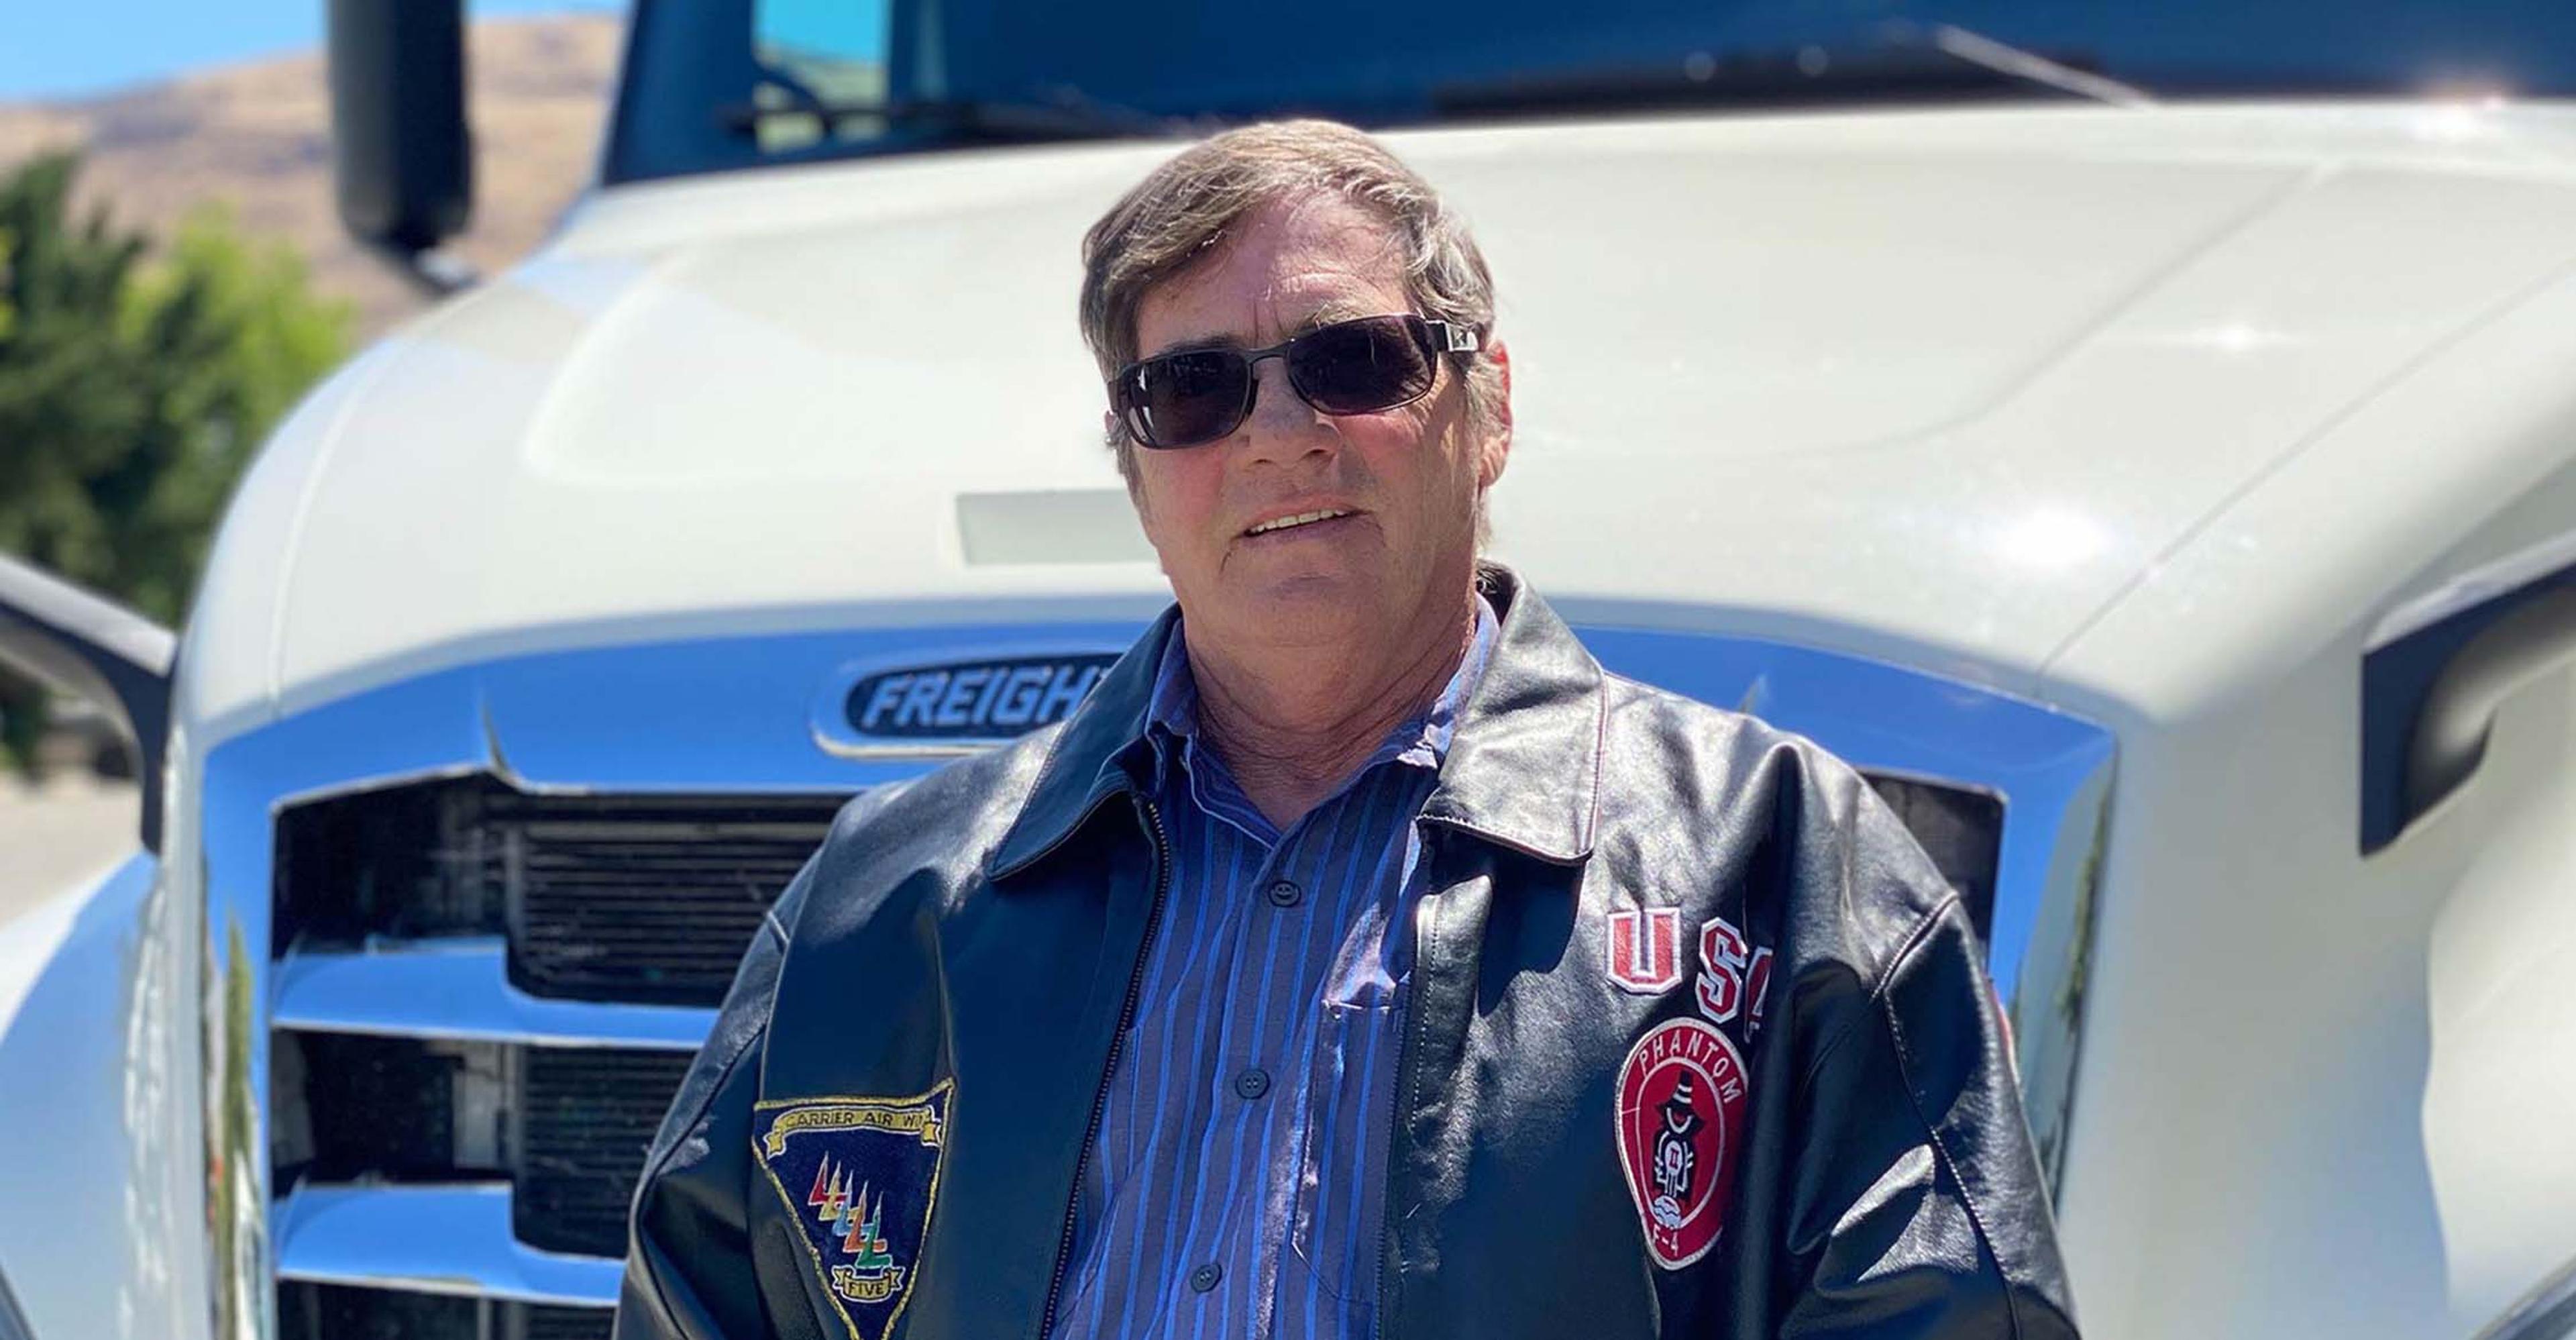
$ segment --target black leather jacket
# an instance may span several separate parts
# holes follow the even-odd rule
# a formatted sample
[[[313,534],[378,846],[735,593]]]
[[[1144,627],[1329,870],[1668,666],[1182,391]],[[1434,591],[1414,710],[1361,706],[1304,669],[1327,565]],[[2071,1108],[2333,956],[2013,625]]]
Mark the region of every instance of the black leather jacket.
[[[1426,867],[1394,1105],[1379,1280],[1380,1328],[1389,1337],[2069,1336],[2075,1332],[2047,1205],[1975,936],[1957,901],[1905,830],[1855,773],[1802,738],[1606,674],[1552,611],[1504,569],[1482,574],[1502,621],[1498,644],[1422,815]],[[1065,1271],[1075,1191],[1163,895],[1159,820],[1113,757],[1139,733],[1169,613],[1063,725],[849,805],[762,931],[652,1150],[636,1200],[618,1337],[1041,1337]]]

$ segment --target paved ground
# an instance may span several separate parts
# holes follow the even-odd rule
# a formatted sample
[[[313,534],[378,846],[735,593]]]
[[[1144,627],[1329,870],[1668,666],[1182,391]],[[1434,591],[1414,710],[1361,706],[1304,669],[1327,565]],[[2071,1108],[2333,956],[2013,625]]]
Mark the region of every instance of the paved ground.
[[[61,770],[43,786],[35,789],[13,776],[0,780],[0,924],[86,878],[102,872],[137,844],[138,794],[133,785],[101,782],[84,773]]]

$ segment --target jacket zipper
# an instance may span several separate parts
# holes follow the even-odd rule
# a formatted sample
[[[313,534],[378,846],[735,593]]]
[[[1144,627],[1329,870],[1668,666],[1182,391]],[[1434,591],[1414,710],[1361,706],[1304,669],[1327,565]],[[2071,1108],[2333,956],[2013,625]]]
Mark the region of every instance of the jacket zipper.
[[[1105,1106],[1126,1035],[1138,1007],[1145,968],[1151,953],[1166,895],[1170,868],[1167,832],[1153,802],[1140,797],[1137,803],[1154,839],[1155,877],[1143,935],[1077,1157],[1056,1256],[1056,1263],[1036,1340],[1050,1340],[1069,1264],[1081,1190],[1090,1154],[1105,1114]]]
[[[1377,1299],[1370,1326],[1372,1340],[1383,1340],[1387,1330],[1397,1272],[1389,1268],[1390,1229],[1397,1212],[1395,1193],[1402,1119],[1416,1078],[1412,1073],[1417,1008],[1423,976],[1419,921],[1437,901],[1438,893],[1426,890],[1399,932],[1410,939],[1406,952],[1412,981],[1398,1002],[1397,1019],[1399,1027],[1396,1078],[1389,1101],[1392,1110],[1386,1130],[1388,1146],[1385,1182],[1381,1189],[1381,1220],[1376,1249],[1378,1276],[1376,1291]]]

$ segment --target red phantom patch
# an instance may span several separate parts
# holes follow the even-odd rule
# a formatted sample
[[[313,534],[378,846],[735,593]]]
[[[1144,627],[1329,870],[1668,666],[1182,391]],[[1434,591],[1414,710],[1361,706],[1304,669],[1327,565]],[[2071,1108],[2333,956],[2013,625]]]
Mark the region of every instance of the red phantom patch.
[[[1679,908],[1619,909],[1609,914],[1605,946],[1607,974],[1622,988],[1639,994],[1658,994],[1679,985],[1683,978],[1681,914]]]
[[[1735,1178],[1734,1150],[1743,1129],[1747,1097],[1745,1069],[1737,1049],[1717,1028],[1698,1018],[1678,1018],[1657,1026],[1638,1041],[1623,1063],[1617,1082],[1617,1138],[1623,1167],[1651,1253],[1659,1266],[1675,1270],[1701,1259],[1716,1242]]]

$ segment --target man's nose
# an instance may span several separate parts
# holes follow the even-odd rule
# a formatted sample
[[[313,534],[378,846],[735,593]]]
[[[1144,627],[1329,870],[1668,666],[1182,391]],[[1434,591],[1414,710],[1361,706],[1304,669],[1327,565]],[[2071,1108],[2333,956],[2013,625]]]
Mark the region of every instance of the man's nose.
[[[1270,460],[1284,463],[1319,454],[1329,454],[1338,448],[1340,438],[1326,415],[1306,403],[1291,386],[1283,359],[1273,358],[1254,364],[1255,393],[1253,407],[1243,432],[1246,461]]]

